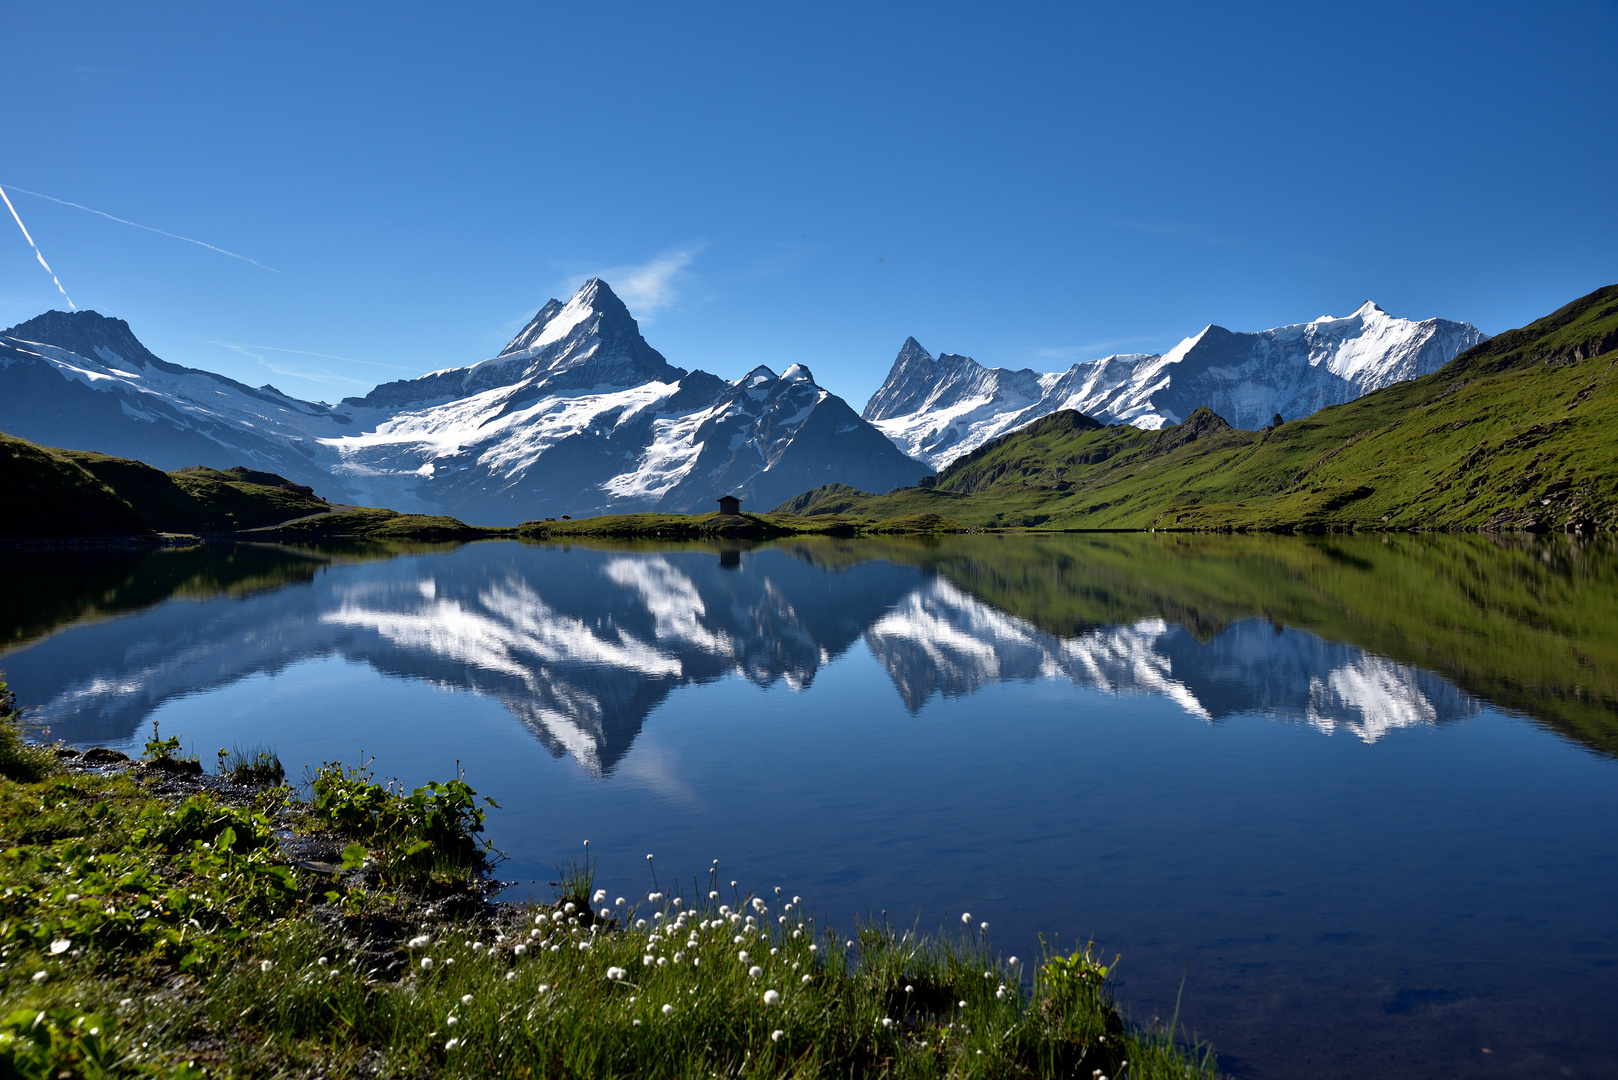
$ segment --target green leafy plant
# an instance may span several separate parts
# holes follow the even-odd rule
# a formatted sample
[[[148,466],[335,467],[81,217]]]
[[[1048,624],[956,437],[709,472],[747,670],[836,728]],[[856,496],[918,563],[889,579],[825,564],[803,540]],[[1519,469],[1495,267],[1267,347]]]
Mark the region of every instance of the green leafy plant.
[[[29,781],[42,779],[53,771],[54,760],[48,748],[29,743],[21,709],[17,706],[16,698],[4,678],[4,672],[0,672],[0,776],[14,780]]]
[[[434,882],[445,885],[463,883],[487,868],[492,852],[490,845],[477,839],[485,824],[485,806],[498,806],[492,799],[480,797],[461,775],[447,783],[431,782],[405,795],[398,783],[377,784],[367,761],[351,768],[335,762],[324,763],[311,781],[313,818],[320,824],[367,846],[367,855],[384,878],[393,881]]]
[[[176,760],[181,747],[181,740],[177,735],[165,739],[160,737],[159,722],[153,719],[151,735],[144,744],[142,759],[149,762],[166,762]]]
[[[258,746],[247,751],[236,746],[227,751],[222,747],[218,753],[218,773],[237,783],[255,786],[271,786],[281,784],[285,778],[285,769],[277,754],[269,748]]]

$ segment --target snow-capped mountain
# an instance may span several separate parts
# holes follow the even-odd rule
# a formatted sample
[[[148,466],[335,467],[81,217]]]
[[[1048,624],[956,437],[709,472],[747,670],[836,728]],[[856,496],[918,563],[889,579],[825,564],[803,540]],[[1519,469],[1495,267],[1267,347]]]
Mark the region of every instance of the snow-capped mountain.
[[[1375,742],[1393,730],[1459,720],[1477,713],[1480,703],[1435,674],[1260,618],[1238,620],[1204,641],[1182,626],[1151,616],[1059,637],[984,602],[944,576],[879,558],[828,571],[808,552],[779,547],[750,552],[734,565],[701,550],[634,553],[473,545],[427,558],[368,563],[320,562],[316,555],[273,549],[258,556],[288,585],[243,593],[234,589],[59,628],[4,656],[12,685],[34,702],[31,718],[73,743],[129,741],[168,702],[326,656],[363,664],[392,678],[421,680],[498,700],[556,756],[571,755],[591,774],[609,773],[625,757],[652,712],[677,688],[729,678],[806,690],[828,665],[861,642],[887,672],[905,708],[918,713],[935,697],[962,698],[998,682],[1052,679],[1108,694],[1162,696],[1203,721],[1258,714]],[[1009,720],[990,711],[983,716],[986,733]]]
[[[672,366],[644,340],[630,312],[604,282],[592,278],[568,302],[550,300],[499,355],[476,364],[385,385],[334,406],[295,400],[267,386],[257,390],[211,373],[164,363],[139,344],[125,323],[93,313],[49,313],[0,334],[0,430],[49,445],[101,450],[171,469],[193,464],[250,465],[309,484],[329,498],[407,510],[450,513],[474,523],[503,523],[562,514],[708,510],[718,494],[735,493],[764,511],[802,491],[833,481],[880,492],[914,483],[932,470],[906,456],[839,398],[817,385],[807,368],[795,364],[780,376],[762,365],[735,382]]]
[[[984,443],[1057,410],[1073,409],[1107,423],[1127,423],[1150,430],[1180,422],[1200,406],[1208,406],[1234,426],[1251,430],[1267,425],[1276,414],[1292,420],[1390,384],[1428,374],[1486,338],[1474,325],[1440,319],[1417,321],[1392,317],[1369,300],[1351,315],[1241,334],[1211,325],[1164,354],[1122,354],[1080,363],[1058,374],[984,367],[969,357],[949,353],[934,358],[913,338],[907,339],[884,382],[861,413],[907,453],[940,468]]]

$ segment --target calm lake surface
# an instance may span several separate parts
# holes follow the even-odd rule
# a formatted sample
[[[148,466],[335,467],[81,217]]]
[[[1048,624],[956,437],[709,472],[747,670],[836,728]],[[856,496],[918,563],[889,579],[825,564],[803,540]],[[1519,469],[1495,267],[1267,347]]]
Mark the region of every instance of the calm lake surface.
[[[650,889],[649,852],[662,883],[718,866],[745,888],[784,887],[837,926],[868,914],[931,930],[971,911],[1007,955],[1087,941],[1121,953],[1117,996],[1135,1020],[1171,1017],[1216,1047],[1224,1070],[1244,1077],[1616,1076],[1618,1060],[1618,558],[1608,543],[1410,537],[1330,539],[1106,535],[802,542],[734,548],[641,545],[294,548],[243,545],[142,553],[1,553],[0,669],[52,737],[138,752],[153,719],[210,764],[218,747],[273,746],[294,778],[321,761],[375,756],[376,771],[414,785],[465,769],[469,782],[501,803],[489,821],[508,898],[549,897],[554,866],[591,846],[603,886],[622,895]]]

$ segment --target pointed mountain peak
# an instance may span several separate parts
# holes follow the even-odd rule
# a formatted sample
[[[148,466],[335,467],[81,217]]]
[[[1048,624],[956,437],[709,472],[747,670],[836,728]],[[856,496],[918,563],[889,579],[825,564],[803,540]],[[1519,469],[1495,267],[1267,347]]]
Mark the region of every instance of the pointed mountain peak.
[[[933,359],[932,355],[911,335],[906,338],[895,360],[896,365],[919,360],[925,360],[929,361]]]
[[[787,368],[781,377],[782,381],[814,383],[814,379],[810,370],[807,366],[800,363],[794,363]]]
[[[1368,299],[1353,313],[1354,317],[1365,318],[1371,318],[1377,316],[1387,316],[1387,312],[1374,302]]]
[[[627,307],[604,280],[593,277],[584,283],[565,304],[552,297],[523,329],[501,352],[500,356],[544,347],[568,336],[579,325],[594,318],[622,327],[631,328],[638,337],[638,327]]]
[[[775,372],[766,365],[759,365],[744,375],[740,382],[750,386],[766,381],[773,382],[778,378]]]
[[[67,312],[52,310],[2,331],[0,335],[57,346],[87,357],[98,357],[101,349],[116,354],[131,363],[142,364],[160,363],[135,336],[126,321],[90,310]]]

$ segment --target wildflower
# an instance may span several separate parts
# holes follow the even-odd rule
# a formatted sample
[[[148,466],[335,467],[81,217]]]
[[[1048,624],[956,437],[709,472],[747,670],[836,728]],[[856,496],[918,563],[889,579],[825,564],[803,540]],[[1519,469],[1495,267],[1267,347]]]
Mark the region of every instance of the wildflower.
[[[620,896],[616,898],[615,902],[615,906],[623,907],[626,903],[626,898]]]
[[[661,1011],[664,1016],[671,1016],[675,1010],[672,1004],[666,1004],[662,1006]]]
[[[610,907],[603,905],[600,910],[600,917],[604,919],[612,917],[611,916],[612,909]]]
[[[420,962],[420,967],[424,970],[429,970],[433,965],[433,961],[431,957],[423,957]]]
[[[531,939],[537,939],[542,936],[542,932],[538,928],[531,930],[529,935]]]
[[[548,918],[544,913],[540,913],[535,916],[534,921],[536,925],[543,925],[548,922]]]
[[[486,946],[481,942],[472,942],[471,948],[475,953],[483,950]]]
[[[818,945],[811,943],[809,946],[809,952],[813,953],[818,951]]]
[[[854,945],[853,939],[850,939],[845,942],[845,948],[852,948]]]
[[[51,955],[59,955],[69,949],[72,943],[70,939],[62,938],[53,940],[50,944],[49,951]]]
[[[968,1004],[966,1001],[963,1000],[958,1002],[958,1007],[962,1008],[966,1008]]]
[[[672,904],[676,909],[681,908],[683,902],[681,898],[677,897],[672,900]]]
[[[1003,986],[999,986],[996,991],[996,999],[1004,999],[1006,992],[1006,988]]]
[[[513,948],[514,955],[521,956],[527,952],[528,946],[522,943],[518,943]]]
[[[452,1051],[460,1045],[460,1040],[457,1038],[451,1038],[445,1042],[444,1049],[447,1051]]]
[[[749,960],[749,955],[745,950],[738,953],[738,960],[745,965]]]
[[[577,910],[576,906],[571,901],[563,905],[563,912],[571,914]]]
[[[473,1000],[472,994],[466,994],[461,997],[461,1001],[463,1005],[470,1005]]]
[[[756,978],[762,975],[762,968],[756,965],[749,968],[748,972],[749,978]]]
[[[323,967],[328,966],[329,962],[328,958],[324,956],[319,956],[316,962],[318,966]]]
[[[118,1003],[118,1008],[129,1008],[133,1003],[133,998],[123,998]]]
[[[893,1026],[894,1021],[891,1018],[885,1017],[881,1021],[881,1025],[885,1028],[889,1028]]]
[[[987,932],[989,928],[989,924],[985,921],[982,921],[979,928],[981,932]]]
[[[677,964],[683,961],[684,953],[677,951],[673,957],[674,962]]]
[[[512,981],[516,981],[517,977],[517,973],[514,971],[508,971],[505,976],[505,980],[509,982]]]
[[[656,963],[657,961],[657,966],[661,967],[666,966],[668,962],[667,958],[663,957],[658,957]]]
[[[797,938],[801,938],[802,934],[802,930],[794,930],[792,935],[795,939]]]
[[[1009,966],[1014,968],[1018,966],[1020,962],[1016,956],[1009,957],[1007,962]]]
[[[745,935],[737,934],[733,939],[733,943],[740,944],[746,940]]]
[[[961,915],[961,920],[964,924],[970,926],[972,919],[970,912],[966,912]]]
[[[625,968],[613,966],[607,969],[606,976],[609,980],[615,981],[619,981],[625,978],[626,972]]]
[[[778,1029],[771,1032],[771,1037],[772,1042],[779,1042],[784,1036],[784,1031]]]
[[[710,891],[707,897],[711,900],[715,900],[718,899],[719,895],[718,891]]]
[[[807,985],[812,981],[812,975],[806,974],[801,977],[801,983]]]
[[[36,984],[41,984],[48,980],[49,976],[48,971],[40,970],[32,974],[31,981]]]
[[[266,973],[272,970],[273,966],[273,962],[267,959],[261,962],[260,967],[261,971]]]
[[[538,993],[545,994],[549,992],[550,988],[549,984],[540,984],[538,988]],[[621,978],[622,969],[616,969],[620,971],[620,976]],[[610,971],[609,976],[610,978]]]
[[[636,919],[635,925],[637,929],[644,929],[647,925],[646,919]]]
[[[791,902],[795,905],[801,903],[801,897],[794,895]]]
[[[763,995],[763,1003],[767,1006],[772,1006],[780,1003],[781,996],[775,989],[767,989]]]
[[[607,893],[605,889],[597,889],[592,898],[592,903],[601,903],[606,899]]]
[[[446,1026],[455,1026],[458,1022],[458,1018],[452,1014],[447,1017],[446,1022]]]
[[[770,955],[775,956],[779,954],[779,949],[773,946],[770,950]]]
[[[637,1027],[641,1026],[641,1021],[638,1019],[634,1019],[632,1022],[632,1026]]]
[[[904,989],[905,989],[905,993],[909,994],[914,992],[914,988],[913,985],[906,985]]]

